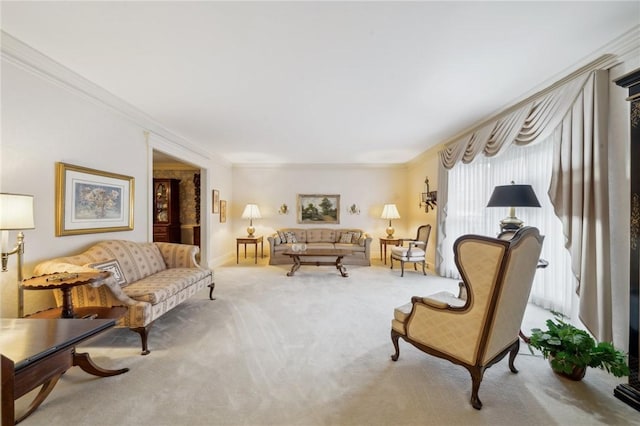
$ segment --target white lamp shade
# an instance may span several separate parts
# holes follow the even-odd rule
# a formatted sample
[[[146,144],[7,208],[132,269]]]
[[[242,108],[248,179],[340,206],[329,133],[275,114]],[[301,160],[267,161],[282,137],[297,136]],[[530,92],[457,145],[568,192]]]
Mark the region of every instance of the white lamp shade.
[[[34,221],[33,196],[29,195],[18,194],[0,193],[0,230],[16,230],[35,229]]]
[[[399,213],[395,204],[385,204],[382,213],[381,218],[384,219],[399,219],[400,217]]]
[[[242,214],[242,218],[245,219],[260,219],[261,215],[258,206],[255,204],[247,204]]]

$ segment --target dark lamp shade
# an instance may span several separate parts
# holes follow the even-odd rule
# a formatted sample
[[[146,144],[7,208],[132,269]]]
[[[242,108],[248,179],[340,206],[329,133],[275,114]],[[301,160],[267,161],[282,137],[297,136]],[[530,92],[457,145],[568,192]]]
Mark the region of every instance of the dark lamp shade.
[[[531,185],[520,185],[512,184],[510,185],[496,186],[488,202],[487,207],[541,207]]]

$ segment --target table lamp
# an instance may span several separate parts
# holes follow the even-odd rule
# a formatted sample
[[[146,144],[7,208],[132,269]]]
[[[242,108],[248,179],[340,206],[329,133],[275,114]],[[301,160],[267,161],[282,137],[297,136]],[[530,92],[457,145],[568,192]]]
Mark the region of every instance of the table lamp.
[[[388,238],[392,238],[395,230],[392,226],[392,219],[399,219],[400,217],[399,213],[395,204],[385,204],[382,212],[381,219],[389,219],[389,225],[386,230]]]
[[[22,284],[23,275],[22,271],[24,248],[24,235],[21,230],[34,229],[33,196],[20,194],[0,193],[0,227],[1,237],[0,241],[2,272],[7,272],[8,259],[11,254],[17,254],[18,309],[18,317],[23,317],[24,313],[24,300]],[[14,231],[18,229],[17,241],[16,246],[10,251],[8,242],[9,231]]]
[[[253,227],[252,222],[253,218],[260,219],[261,215],[258,206],[255,204],[247,204],[242,214],[242,219],[250,219],[250,224],[248,228],[247,227],[247,232],[249,237],[253,237],[255,231],[255,227]]]
[[[487,207],[509,207],[509,216],[500,221],[501,232],[516,230],[523,226],[523,221],[519,219],[515,216],[515,207],[541,207],[539,202],[531,185],[517,185],[512,182],[511,185],[496,186],[488,202]]]

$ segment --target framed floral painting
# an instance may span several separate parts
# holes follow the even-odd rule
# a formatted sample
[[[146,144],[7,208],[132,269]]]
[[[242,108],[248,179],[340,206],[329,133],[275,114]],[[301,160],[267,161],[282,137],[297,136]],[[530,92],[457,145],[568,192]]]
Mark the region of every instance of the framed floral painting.
[[[126,176],[59,162],[56,166],[56,236],[133,230],[134,194],[134,177]]]

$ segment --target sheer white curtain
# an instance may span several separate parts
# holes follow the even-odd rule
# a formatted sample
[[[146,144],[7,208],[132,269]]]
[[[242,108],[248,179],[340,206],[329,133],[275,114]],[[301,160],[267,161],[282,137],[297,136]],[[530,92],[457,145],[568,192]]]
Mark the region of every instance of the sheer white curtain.
[[[529,225],[537,227],[545,237],[542,254],[542,258],[549,261],[549,267],[537,271],[530,299],[534,304],[560,312],[573,318],[577,317],[578,300],[574,291],[577,283],[571,271],[571,262],[569,254],[565,247],[561,221],[555,216],[554,209],[547,194],[551,177],[553,161],[553,136],[539,143],[522,146],[512,145],[496,156],[489,158],[479,154],[471,163],[465,164],[460,162],[448,171],[448,204],[446,222],[446,236],[442,242],[442,262],[439,272],[448,277],[459,278],[453,256],[453,244],[458,237],[464,234],[476,234],[494,236],[499,233],[499,221],[508,215],[507,208],[487,208],[486,205],[495,186],[508,184],[512,181],[519,184],[531,184],[543,208],[516,208],[516,216]]]

